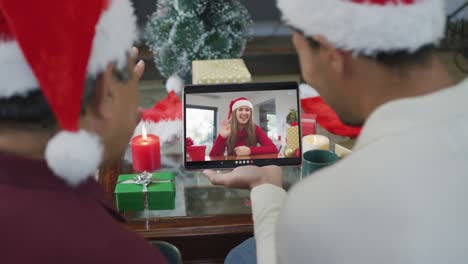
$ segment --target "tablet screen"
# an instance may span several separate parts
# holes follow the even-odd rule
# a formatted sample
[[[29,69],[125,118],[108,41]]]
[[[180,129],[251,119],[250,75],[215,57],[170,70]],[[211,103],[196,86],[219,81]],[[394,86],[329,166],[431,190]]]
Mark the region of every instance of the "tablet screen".
[[[268,165],[291,166],[301,164],[301,158],[299,153],[302,153],[300,135],[299,101],[298,86],[296,82],[285,82],[281,83],[258,83],[207,85],[192,85],[184,88],[184,147],[185,157],[184,164],[187,169],[203,169],[230,168],[247,165],[254,165],[261,166]]]

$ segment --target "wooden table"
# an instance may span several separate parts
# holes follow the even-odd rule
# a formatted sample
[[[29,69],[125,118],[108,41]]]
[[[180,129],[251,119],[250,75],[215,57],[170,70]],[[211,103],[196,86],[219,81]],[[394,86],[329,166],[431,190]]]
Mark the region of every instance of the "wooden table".
[[[200,172],[186,171],[179,167],[171,168],[164,162],[175,164],[182,161],[181,155],[171,155],[172,160],[163,159],[163,170],[170,170],[175,169],[177,190],[176,195],[176,209],[172,211],[138,213],[134,212],[122,212],[128,219],[128,228],[140,234],[150,240],[164,240],[177,246],[181,252],[185,263],[220,263],[231,249],[249,237],[253,236],[253,225],[249,201],[249,192],[245,190],[238,190],[212,186],[206,178]],[[131,165],[123,160],[117,164],[101,168],[99,172],[99,179],[110,198],[115,201],[113,193],[118,175],[131,172]],[[300,179],[300,171],[296,168],[289,168],[290,173],[286,173],[285,181],[287,188]],[[178,211],[183,205],[185,210]],[[202,197],[207,193],[208,197]]]

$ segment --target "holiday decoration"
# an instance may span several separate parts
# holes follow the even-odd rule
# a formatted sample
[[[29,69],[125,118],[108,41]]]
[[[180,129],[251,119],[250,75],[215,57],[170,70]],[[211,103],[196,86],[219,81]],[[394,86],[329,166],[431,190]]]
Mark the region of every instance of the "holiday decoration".
[[[193,61],[192,64],[192,83],[196,84],[229,83],[233,83],[250,82],[252,79],[251,75],[242,59],[227,59],[223,60],[215,60]]]
[[[146,128],[148,133],[158,136],[161,144],[170,143],[181,139],[183,125],[182,120],[182,103],[174,91],[168,93],[166,98],[156,103],[152,108],[143,110],[142,113],[142,119],[134,131],[134,137],[141,134],[143,124]]]
[[[159,0],[154,14],[150,18],[146,27],[147,43],[154,54],[156,66],[164,77],[178,76],[188,84],[191,80],[191,63],[195,60],[238,58],[243,54],[247,40],[252,36],[252,21],[248,12],[242,4],[237,0]]]
[[[161,167],[161,163],[160,142],[159,137],[155,136],[156,135],[147,134],[145,126],[143,124],[142,129],[142,134],[131,139],[132,162],[133,168],[135,172],[139,172],[148,171],[153,172]]]
[[[0,100],[7,100],[14,97],[22,97],[37,91],[46,101],[57,122],[57,132],[47,144],[44,154],[49,168],[69,185],[76,186],[94,174],[103,159],[104,147],[99,136],[95,132],[79,127],[82,110],[82,101],[86,78],[98,76],[105,71],[110,63],[115,64],[115,69],[124,69],[128,63],[128,53],[137,37],[136,19],[131,3],[127,0],[33,1],[9,1],[1,0],[0,5],[0,53],[2,58],[0,65]]]
[[[444,1],[440,0],[319,0],[278,0],[277,4],[286,23],[300,30],[307,36],[322,36],[335,47],[367,55],[374,55],[379,52],[401,50],[414,51],[426,45],[435,44],[444,36],[446,19],[444,9]],[[426,27],[425,31],[420,29]]]
[[[206,150],[206,145],[194,145],[194,140],[193,142],[192,138],[188,137],[186,140],[186,148],[188,156],[189,157],[191,161],[203,161],[205,160]]]
[[[295,153],[295,150],[291,148],[287,147],[284,154],[286,158],[287,157],[294,157]]]
[[[119,211],[141,211],[146,208],[150,210],[171,210],[175,208],[175,193],[174,174],[170,172],[164,172],[152,173],[145,172],[140,174],[133,174],[119,175],[115,191],[116,204]]]
[[[306,136],[307,135],[315,134],[316,132],[316,123],[317,115],[315,114],[302,113],[301,116],[301,127],[302,137]]]
[[[303,137],[302,142],[303,153],[310,150],[318,149],[329,150],[330,148],[330,142],[329,138],[323,135],[308,135]]]
[[[289,114],[287,115],[286,120],[287,123],[292,126],[297,125],[298,119],[298,114],[297,110],[293,109],[291,109]]]
[[[287,149],[291,149],[293,151],[292,155],[299,147],[299,127],[297,126],[292,126],[287,129],[286,138]]]
[[[319,97],[313,97],[309,98],[301,99],[301,107],[305,113],[308,113],[317,115],[317,123],[331,133],[338,135],[350,137],[355,138],[359,135],[361,131],[361,127],[353,127],[345,125],[340,119],[334,110]]]
[[[289,114],[287,115],[286,120],[286,121],[290,126],[291,127],[287,128],[286,139],[286,150],[291,150],[291,153],[286,153],[285,151],[285,156],[289,157],[293,157],[294,156],[296,151],[299,147],[299,132],[298,119],[298,115],[297,110],[293,109],[291,109]]]

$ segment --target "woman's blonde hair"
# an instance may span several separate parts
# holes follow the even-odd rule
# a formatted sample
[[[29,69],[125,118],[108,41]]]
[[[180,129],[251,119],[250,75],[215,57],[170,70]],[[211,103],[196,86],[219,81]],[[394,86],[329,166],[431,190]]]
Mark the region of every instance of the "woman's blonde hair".
[[[236,114],[238,109],[236,109],[233,113],[231,117],[230,124],[231,132],[229,136],[228,135],[227,143],[228,153],[234,153],[234,150],[236,145],[237,135],[239,132],[239,125]],[[252,109],[249,108],[251,112],[250,118],[245,126],[246,131],[247,135],[247,145],[248,147],[253,146],[255,146],[257,142],[256,141],[255,124],[252,120]]]

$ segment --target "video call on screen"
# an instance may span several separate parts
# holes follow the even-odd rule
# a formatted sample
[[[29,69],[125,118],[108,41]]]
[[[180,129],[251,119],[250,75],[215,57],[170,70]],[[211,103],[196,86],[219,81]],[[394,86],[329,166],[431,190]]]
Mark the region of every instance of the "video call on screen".
[[[287,122],[287,116],[293,110],[298,111],[298,89],[289,89],[279,90],[272,90],[189,93],[185,94],[184,110],[185,126],[185,137],[191,139],[190,146],[186,146],[186,164],[198,164],[207,167],[232,167],[246,165],[258,165],[277,164],[280,159],[289,159],[285,154],[287,134],[292,132],[287,129],[291,127]],[[231,118],[236,120],[228,120],[231,101],[241,97],[246,98],[253,107],[250,113],[242,112],[236,113],[237,110],[249,111],[243,109],[238,109],[231,113]],[[216,141],[220,135],[220,131],[228,122],[230,131],[230,137]],[[248,155],[240,150],[236,150],[237,146],[247,145],[252,152]],[[247,128],[252,126],[255,132],[253,137]],[[252,123],[244,123],[250,118]],[[231,141],[230,148],[226,141]],[[232,125],[238,128],[233,130]],[[238,136],[233,136],[235,131]]]

